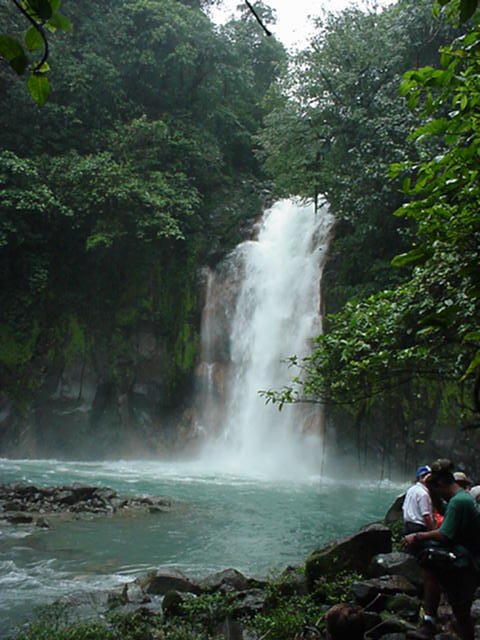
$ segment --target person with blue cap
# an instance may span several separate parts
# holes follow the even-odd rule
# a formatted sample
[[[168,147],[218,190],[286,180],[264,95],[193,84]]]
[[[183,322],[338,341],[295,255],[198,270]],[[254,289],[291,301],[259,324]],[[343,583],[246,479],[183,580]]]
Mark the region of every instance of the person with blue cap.
[[[431,470],[428,465],[423,465],[418,468],[416,472],[416,482],[406,493],[403,506],[404,534],[416,533],[422,531],[434,530],[433,507],[431,497],[426,484],[426,480],[430,474]]]
[[[432,469],[426,464],[417,468],[416,473],[416,483],[410,487],[406,493],[403,505],[404,535],[414,537],[417,533],[435,530],[432,499],[427,484]],[[424,599],[424,619],[423,626],[429,631],[436,628],[438,606],[440,602],[441,591],[438,582],[430,572],[422,568]],[[408,548],[408,552],[417,557],[423,551],[425,544],[415,540]],[[423,628],[417,632],[417,638],[430,637],[430,633],[423,637]]]

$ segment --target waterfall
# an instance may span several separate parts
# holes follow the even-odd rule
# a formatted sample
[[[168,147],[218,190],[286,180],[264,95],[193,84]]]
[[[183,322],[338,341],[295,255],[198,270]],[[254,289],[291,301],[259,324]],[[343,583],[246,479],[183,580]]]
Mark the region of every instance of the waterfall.
[[[270,476],[291,475],[318,470],[321,459],[321,409],[314,405],[285,406],[281,412],[258,395],[260,389],[278,389],[289,383],[293,373],[284,360],[294,354],[302,357],[308,353],[311,339],[322,331],[320,310],[321,302],[320,282],[332,219],[325,207],[315,213],[312,205],[303,205],[293,200],[282,200],[264,213],[257,226],[255,239],[241,243],[216,271],[208,273],[206,300],[202,325],[202,362],[199,373],[202,391],[201,426],[208,440],[203,452],[204,460],[227,472],[257,473]]]

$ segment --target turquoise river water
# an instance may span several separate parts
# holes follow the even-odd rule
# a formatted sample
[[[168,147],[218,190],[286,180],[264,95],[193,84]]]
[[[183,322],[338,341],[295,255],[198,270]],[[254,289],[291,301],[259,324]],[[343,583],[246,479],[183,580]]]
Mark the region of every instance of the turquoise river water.
[[[313,476],[299,481],[279,481],[214,473],[191,463],[163,463],[148,461],[66,462],[51,460],[2,460],[0,464],[0,483],[21,481],[43,486],[78,483],[112,487],[123,495],[160,495],[173,499],[176,504],[171,512],[133,517],[101,517],[53,523],[48,530],[33,529],[29,526],[0,524],[0,636],[5,636],[31,616],[36,606],[52,602],[62,596],[111,588],[159,566],[174,566],[194,578],[231,566],[249,575],[265,575],[288,565],[301,563],[312,549],[334,538],[352,533],[362,525],[380,519],[402,486],[386,482],[357,482]]]

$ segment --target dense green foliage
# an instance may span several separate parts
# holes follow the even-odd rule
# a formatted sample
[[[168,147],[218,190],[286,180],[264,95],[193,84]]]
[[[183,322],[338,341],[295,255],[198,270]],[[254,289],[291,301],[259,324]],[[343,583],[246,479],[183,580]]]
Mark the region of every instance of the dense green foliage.
[[[371,296],[349,300],[340,312],[329,318],[329,331],[317,339],[316,347],[309,357],[300,362],[292,357],[292,364],[300,370],[293,386],[280,393],[266,394],[275,401],[286,402],[308,399],[373,408],[377,397],[384,402],[393,394],[413,404],[414,409],[436,387],[455,396],[465,419],[480,413],[480,335],[478,321],[480,314],[479,264],[480,234],[478,159],[480,152],[478,109],[480,102],[480,34],[478,30],[474,3],[469,3],[469,15],[463,3],[463,17],[474,17],[466,32],[441,49],[440,67],[422,66],[404,73],[401,89],[415,115],[421,122],[409,136],[403,151],[409,159],[391,164],[391,178],[403,177],[404,204],[396,210],[396,217],[410,222],[410,232],[407,237],[410,248],[392,260],[401,281],[397,286],[383,289]],[[452,8],[458,12],[461,3]]]
[[[273,39],[266,39],[253,19],[235,21],[218,30],[196,4],[173,0],[101,1],[101,21],[87,2],[63,3],[75,27],[67,36],[55,35],[50,44],[52,94],[40,112],[25,93],[23,83],[8,67],[0,67],[0,105],[3,126],[0,135],[0,257],[3,300],[0,324],[0,360],[2,388],[19,399],[43,384],[44,377],[58,359],[83,350],[96,351],[106,378],[128,389],[133,331],[145,322],[154,327],[161,343],[166,367],[164,401],[173,402],[187,373],[191,371],[198,339],[197,269],[204,263],[215,260],[240,240],[239,223],[257,212],[261,204],[261,173],[253,153],[255,135],[263,117],[262,98],[284,59],[283,47]],[[0,7],[2,21],[18,22],[8,3]]]

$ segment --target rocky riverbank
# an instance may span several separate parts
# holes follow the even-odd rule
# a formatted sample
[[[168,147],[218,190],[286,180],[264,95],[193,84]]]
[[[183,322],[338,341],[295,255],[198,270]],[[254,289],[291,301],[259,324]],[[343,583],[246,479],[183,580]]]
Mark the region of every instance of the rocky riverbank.
[[[121,496],[111,488],[75,484],[68,486],[59,486],[40,488],[31,484],[14,483],[0,485],[0,520],[4,520],[14,524],[31,524],[41,527],[48,528],[51,520],[99,516],[103,515],[157,513],[170,510],[172,506],[171,501],[163,497],[148,497],[144,496],[130,497]]]
[[[335,603],[352,603],[363,609],[366,626],[365,640],[406,640],[410,631],[417,627],[421,606],[422,581],[418,566],[412,557],[396,550],[395,528],[373,523],[353,535],[315,550],[302,566],[286,568],[281,574],[269,579],[250,578],[231,568],[200,579],[193,579],[172,568],[160,568],[125,584],[115,591],[86,595],[74,595],[62,602],[59,611],[68,612],[69,619],[38,620],[19,636],[24,640],[60,640],[69,637],[81,640],[211,640],[322,640],[326,638],[325,615]],[[452,640],[456,638],[451,626],[451,609],[443,602],[440,612],[440,625],[437,640]],[[74,622],[71,616],[79,609],[90,618],[89,622]],[[471,613],[480,621],[480,591]]]

